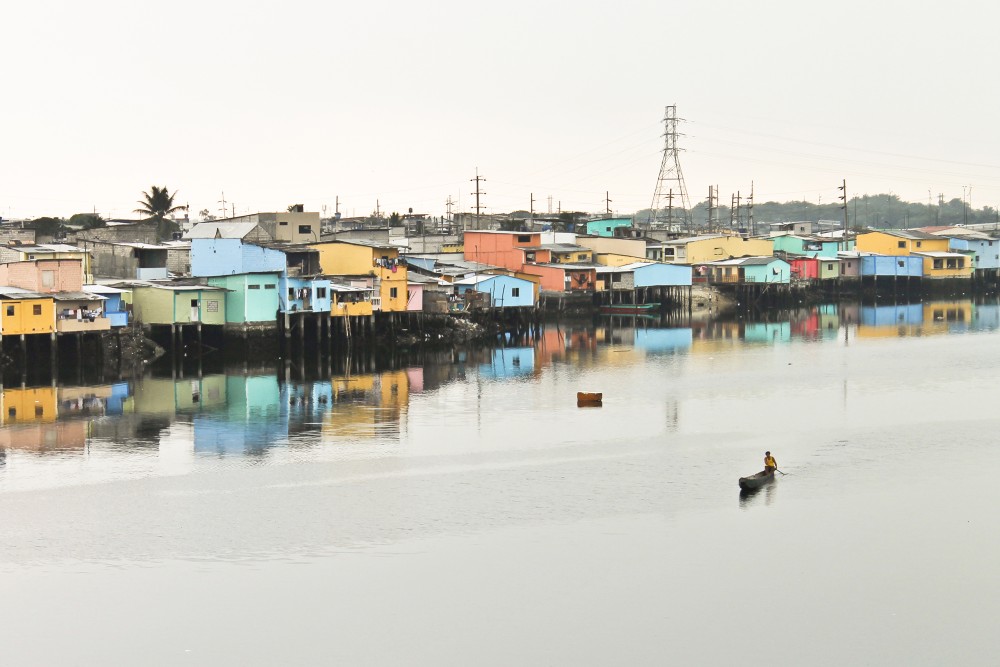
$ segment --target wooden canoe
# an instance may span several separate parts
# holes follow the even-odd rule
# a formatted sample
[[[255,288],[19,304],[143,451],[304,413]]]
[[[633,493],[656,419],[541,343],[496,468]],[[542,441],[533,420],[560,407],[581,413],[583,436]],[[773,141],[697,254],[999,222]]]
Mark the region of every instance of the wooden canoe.
[[[602,404],[603,394],[599,392],[577,392],[577,400],[578,406],[593,406]]]
[[[739,478],[739,487],[744,490],[750,490],[759,488],[774,480],[774,472],[762,471],[751,476]]]

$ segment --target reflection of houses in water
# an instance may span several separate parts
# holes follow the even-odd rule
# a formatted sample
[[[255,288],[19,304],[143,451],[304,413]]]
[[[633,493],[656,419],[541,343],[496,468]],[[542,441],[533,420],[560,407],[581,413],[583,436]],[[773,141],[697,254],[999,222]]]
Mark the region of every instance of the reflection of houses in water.
[[[285,442],[288,432],[288,408],[282,401],[282,394],[277,377],[273,375],[261,376],[223,375],[225,403],[220,409],[200,411],[192,417],[195,452],[237,455],[261,453],[278,442]]]
[[[976,304],[973,310],[973,320],[970,327],[975,330],[979,330],[988,331],[1000,328],[1000,304],[993,303],[991,304]]]
[[[338,437],[371,438],[391,436],[398,437],[400,421],[409,401],[409,388],[407,372],[402,369],[373,375],[343,376],[331,378],[332,408],[323,415],[322,430],[325,435]]]
[[[0,450],[15,449],[40,452],[59,449],[81,449],[85,446],[88,433],[89,422],[85,420],[59,420],[59,411],[56,387],[32,387],[4,388],[0,393],[0,439]]]
[[[502,379],[530,375],[534,370],[534,349],[530,347],[514,347],[493,349],[489,362],[479,365],[479,376],[486,379]]]
[[[974,328],[974,306],[971,301],[934,301],[922,303],[861,306],[858,336],[868,338],[942,334],[967,331]]]
[[[689,350],[692,344],[693,336],[691,328],[670,328],[668,329],[639,329],[635,331],[634,345],[636,349],[644,351],[648,355],[671,354],[681,350]]]
[[[135,387],[134,408],[136,412],[147,414],[175,414],[179,412],[194,412],[219,407],[227,404],[226,383],[226,375],[215,374],[201,377],[183,378],[159,378],[147,377],[137,381]]]
[[[111,416],[121,415],[134,408],[127,381],[110,385],[71,387],[62,387],[58,389],[58,411],[60,419],[71,416],[88,417]]]

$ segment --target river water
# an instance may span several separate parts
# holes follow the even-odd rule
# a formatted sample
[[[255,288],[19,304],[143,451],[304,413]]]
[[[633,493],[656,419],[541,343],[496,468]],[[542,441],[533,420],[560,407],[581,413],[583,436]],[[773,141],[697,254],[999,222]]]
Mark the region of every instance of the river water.
[[[830,305],[756,318],[699,321],[681,327],[619,317],[596,325],[549,325],[537,338],[492,349],[455,350],[372,370],[368,359],[282,371],[229,368],[214,372],[156,368],[140,380],[59,386],[5,381],[0,409],[0,651],[3,665],[374,665],[755,664],[768,665],[994,665],[1000,657],[1000,521],[998,479],[1000,307],[956,301],[873,307]],[[769,448],[786,474],[758,493],[741,497],[736,478],[758,471]],[[576,407],[575,394],[583,389],[604,392],[602,407]]]

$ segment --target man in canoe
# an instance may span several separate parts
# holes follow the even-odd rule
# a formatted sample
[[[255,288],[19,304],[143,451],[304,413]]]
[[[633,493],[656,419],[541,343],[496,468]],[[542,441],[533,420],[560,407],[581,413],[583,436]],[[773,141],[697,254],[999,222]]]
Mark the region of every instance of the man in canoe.
[[[764,468],[765,472],[773,474],[777,467],[776,459],[772,456],[770,451],[766,451],[764,459]]]

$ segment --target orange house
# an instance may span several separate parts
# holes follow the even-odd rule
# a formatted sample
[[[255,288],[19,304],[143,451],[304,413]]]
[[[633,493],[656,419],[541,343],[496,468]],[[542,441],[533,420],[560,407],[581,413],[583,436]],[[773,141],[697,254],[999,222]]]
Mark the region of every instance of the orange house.
[[[515,271],[520,271],[525,262],[524,248],[532,248],[542,245],[540,232],[519,232],[468,230],[464,234],[464,259],[494,266],[500,266]]]
[[[596,267],[556,264],[525,264],[521,270],[522,273],[534,276],[538,276],[541,289],[548,291],[594,291],[596,283]]]

